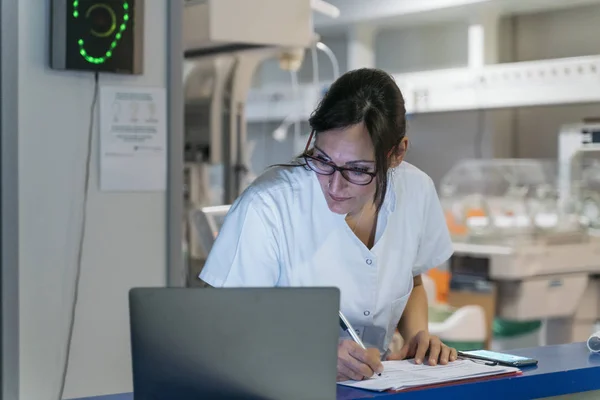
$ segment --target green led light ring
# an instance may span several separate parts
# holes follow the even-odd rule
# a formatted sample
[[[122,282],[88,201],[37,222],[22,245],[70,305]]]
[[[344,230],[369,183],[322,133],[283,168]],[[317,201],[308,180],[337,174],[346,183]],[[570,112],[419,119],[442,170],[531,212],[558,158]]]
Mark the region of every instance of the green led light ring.
[[[124,10],[123,21],[120,25],[118,31],[115,36],[115,39],[111,42],[110,47],[102,57],[95,57],[88,55],[84,45],[85,45],[83,38],[78,39],[79,51],[82,57],[88,62],[94,64],[101,64],[107,61],[112,55],[112,50],[115,48],[122,37],[122,33],[127,29],[127,25],[130,18],[129,11],[129,1],[123,0],[123,7]],[[79,0],[73,0],[73,18],[79,18]],[[111,27],[111,35],[116,29],[116,14],[113,19],[115,28]],[[115,13],[112,9],[110,9],[111,15]],[[86,18],[90,12],[86,13]]]
[[[111,26],[106,32],[100,33],[92,29],[91,31],[95,36],[104,38],[109,36],[113,34],[116,28],[116,15],[113,9],[105,4],[95,4],[88,9],[86,13],[85,17],[88,18],[91,12],[96,9],[99,8],[106,10],[110,15],[111,21],[112,21]]]

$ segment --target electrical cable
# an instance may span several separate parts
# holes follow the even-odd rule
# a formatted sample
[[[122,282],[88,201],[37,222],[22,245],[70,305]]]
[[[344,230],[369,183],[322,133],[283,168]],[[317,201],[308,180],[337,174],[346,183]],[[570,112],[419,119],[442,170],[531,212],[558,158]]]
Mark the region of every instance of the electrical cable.
[[[321,92],[320,82],[319,71],[318,50],[315,42],[315,44],[311,48],[312,73],[313,81],[313,88],[316,92],[319,99],[320,99],[322,91]],[[305,133],[308,135],[308,132]]]
[[[98,99],[99,83],[99,73],[95,71],[94,78],[94,88],[92,102],[90,108],[90,117],[87,141],[87,147],[85,167],[83,196],[82,207],[82,218],[80,228],[78,244],[73,296],[71,305],[68,335],[66,344],[65,357],[62,374],[58,400],[62,400],[63,398],[69,364],[72,340],[74,329],[76,311],[78,299],[80,278],[82,266],[83,252],[83,247],[85,239],[87,216],[87,208],[89,187],[91,163],[91,158],[93,143],[93,137],[95,114],[96,107]]]
[[[333,81],[337,80],[339,78],[340,74],[340,70],[339,63],[335,54],[332,50],[330,50],[332,49],[322,42],[318,42],[316,45],[317,48],[325,53],[329,58],[332,64],[333,72]]]
[[[319,75],[318,54],[317,50],[321,50],[327,55],[331,62],[333,71],[333,80],[336,80],[339,76],[340,72],[339,67],[339,63],[336,56],[330,48],[322,42],[318,42],[311,49],[311,54],[313,74],[313,84],[316,90],[319,90]],[[301,135],[300,128],[299,113],[288,115],[274,131],[272,135],[277,141],[279,137],[285,137],[287,130],[292,123],[294,125],[293,148],[295,152],[297,141],[299,147],[299,139]],[[294,99],[299,99],[300,97],[299,83],[298,78],[297,71],[290,71],[292,90]]]
[[[292,147],[294,154],[299,152],[296,149],[303,145],[300,142],[300,126],[299,115],[296,115],[292,122],[294,129],[292,139]],[[298,79],[298,75],[296,71],[290,71],[291,76],[291,80],[292,90],[294,94],[294,99],[300,99],[300,93]]]
[[[311,46],[311,57],[313,73],[312,75],[313,77],[313,83],[316,89],[318,90],[320,80],[319,79],[318,53],[316,45]]]
[[[272,138],[278,141],[284,140],[287,136],[287,131],[290,125],[294,123],[294,134],[298,137],[293,139],[293,147],[295,153],[296,151],[296,145],[295,141],[301,136],[299,117],[297,113],[286,116],[276,129],[273,130],[271,134]],[[312,69],[313,85],[315,90],[319,91],[319,71],[317,46],[315,45],[311,47],[311,55]],[[299,82],[297,72],[295,71],[290,71],[292,91],[295,100],[296,99],[300,98]],[[268,137],[265,142],[269,142]]]

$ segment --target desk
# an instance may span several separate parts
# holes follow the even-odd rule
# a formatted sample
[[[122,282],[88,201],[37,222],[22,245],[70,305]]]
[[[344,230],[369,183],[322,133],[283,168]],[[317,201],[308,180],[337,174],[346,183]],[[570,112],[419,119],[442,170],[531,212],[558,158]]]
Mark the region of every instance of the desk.
[[[429,389],[408,392],[386,393],[378,393],[337,386],[337,400],[371,399],[375,398],[389,400],[457,399],[464,398],[472,399],[500,400],[537,399],[583,392],[598,391],[598,393],[590,394],[590,398],[600,398],[600,355],[590,353],[584,343],[569,344],[509,351],[513,354],[527,356],[540,360],[537,367],[523,369],[523,375],[513,377],[501,378],[473,383],[467,383]],[[72,400],[134,400],[131,393],[84,398]]]

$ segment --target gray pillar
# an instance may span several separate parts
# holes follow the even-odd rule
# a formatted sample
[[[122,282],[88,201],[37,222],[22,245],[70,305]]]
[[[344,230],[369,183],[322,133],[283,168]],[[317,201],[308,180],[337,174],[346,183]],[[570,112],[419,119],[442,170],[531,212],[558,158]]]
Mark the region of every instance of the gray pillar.
[[[0,337],[2,362],[0,372],[1,389],[0,396],[1,400],[17,400],[19,396],[19,280],[18,272],[19,262],[18,229],[18,88],[18,2],[14,0],[0,0],[0,31],[4,33],[0,37],[0,136],[1,140],[0,165],[0,198],[1,210],[0,223],[2,228],[0,250],[1,262],[0,285],[1,310],[0,317]]]

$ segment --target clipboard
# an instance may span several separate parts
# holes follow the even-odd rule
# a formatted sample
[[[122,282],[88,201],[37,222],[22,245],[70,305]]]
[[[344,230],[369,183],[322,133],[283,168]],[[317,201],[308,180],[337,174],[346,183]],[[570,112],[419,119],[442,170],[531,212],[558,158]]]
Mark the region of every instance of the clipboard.
[[[389,390],[388,392],[392,393],[403,392],[409,392],[422,390],[439,388],[470,383],[476,383],[519,376],[523,374],[523,372],[519,370],[520,371],[511,372],[503,374],[499,374],[473,378],[466,378],[461,380],[457,380],[440,383],[421,386],[417,386],[409,388],[397,390]]]
[[[384,371],[381,376],[376,376],[360,381],[354,381],[338,382],[338,385],[379,392],[396,392],[423,389],[491,379],[495,379],[522,374],[520,369],[513,367],[494,365],[486,365],[491,363],[467,358],[461,358],[447,364],[430,366],[426,364],[416,364],[414,360],[384,361]]]

